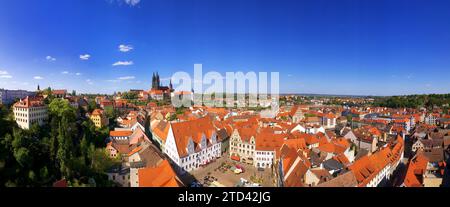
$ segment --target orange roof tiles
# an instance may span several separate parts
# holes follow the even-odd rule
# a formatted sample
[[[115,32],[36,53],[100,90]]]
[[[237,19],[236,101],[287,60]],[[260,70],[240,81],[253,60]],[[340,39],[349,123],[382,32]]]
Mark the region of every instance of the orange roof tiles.
[[[407,172],[405,177],[404,184],[407,187],[422,187],[422,177],[425,171],[427,166],[428,160],[423,154],[419,154],[411,160],[408,166]]]
[[[334,159],[339,162],[343,164],[345,166],[349,166],[347,165],[351,164],[347,157],[342,153],[340,154],[339,154],[333,157],[333,159]]]
[[[334,144],[330,143],[325,143],[327,144],[323,144],[319,145],[318,149],[323,152],[332,153],[336,152],[335,151],[335,147]]]
[[[99,109],[95,109],[92,113],[92,115],[97,116],[99,116],[103,114],[103,110]]]
[[[110,131],[110,136],[113,137],[127,137],[133,134],[133,132],[131,131]]]
[[[127,156],[130,156],[138,152],[142,149],[142,146],[139,146],[135,148],[127,154],[129,155]]]
[[[155,135],[164,142],[166,141],[167,137],[170,127],[170,123],[169,123],[165,121],[159,121],[156,125],[152,130]]]
[[[139,187],[182,187],[183,185],[179,180],[174,171],[167,160],[162,161],[157,167],[149,167],[141,169],[138,170]]]
[[[204,135],[207,139],[209,143],[212,140],[208,140],[212,137],[212,133],[216,133],[216,129],[215,129],[209,116],[206,116],[192,121],[179,122],[177,123],[171,123],[173,133],[177,147],[178,152],[180,157],[183,157],[187,155],[187,148],[190,138],[194,143],[195,147],[199,146],[201,139]]]
[[[273,151],[280,148],[282,145],[286,136],[285,134],[274,134],[273,131],[269,130],[263,130],[263,131],[257,134],[256,137],[256,144],[255,149],[261,151]]]
[[[404,144],[403,140],[399,135],[397,138],[396,143],[391,143],[386,147],[378,151],[371,155],[367,155],[355,161],[349,168],[355,175],[360,186],[365,186],[385,167],[389,164],[396,162],[400,159],[400,154],[402,153]]]
[[[307,148],[306,144],[305,139],[295,138],[293,139],[288,139],[283,142],[288,146],[288,147],[293,148],[296,150],[301,149],[305,149]]]
[[[27,96],[27,97],[19,101],[14,104],[14,107],[26,108],[31,107],[36,107],[45,106],[43,99],[44,98],[38,97],[31,97]]]
[[[61,90],[54,90],[53,89],[52,94],[58,95],[62,95],[67,94],[67,90],[63,89]]]
[[[283,170],[284,176],[284,186],[287,187],[302,187],[304,186],[304,182],[303,182],[305,174],[309,167],[304,159],[304,157],[302,158],[298,152],[293,149],[289,148],[287,154],[284,155],[282,159]],[[284,147],[286,146],[285,144]]]

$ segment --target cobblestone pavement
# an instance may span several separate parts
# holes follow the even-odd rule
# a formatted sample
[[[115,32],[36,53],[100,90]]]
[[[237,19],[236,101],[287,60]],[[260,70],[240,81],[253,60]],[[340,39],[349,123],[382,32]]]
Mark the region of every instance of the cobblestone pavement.
[[[227,187],[234,187],[240,180],[241,177],[251,182],[251,177],[257,175],[255,176],[263,179],[261,185],[264,187],[274,187],[274,178],[272,174],[272,169],[266,169],[263,171],[258,171],[254,166],[242,163],[239,163],[231,160],[228,156],[224,155],[224,156],[209,164],[196,170],[192,171],[188,174],[181,177],[181,178],[189,187],[192,182],[196,180],[203,184],[204,178],[208,176],[216,178],[218,182]],[[238,164],[243,167],[245,172],[240,174],[236,174],[229,170],[228,169],[225,173],[217,169],[223,164],[221,163],[227,163],[234,167],[237,163]]]

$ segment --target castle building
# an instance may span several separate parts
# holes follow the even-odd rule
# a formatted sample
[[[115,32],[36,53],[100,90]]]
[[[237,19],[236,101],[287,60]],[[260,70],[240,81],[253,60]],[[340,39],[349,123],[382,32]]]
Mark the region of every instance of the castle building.
[[[173,87],[171,81],[170,82],[169,86],[162,86],[161,84],[160,77],[158,73],[153,73],[152,80],[152,84],[151,89],[149,92],[150,97],[153,99],[158,100],[162,100],[165,98],[169,98],[171,93],[172,91],[173,93]]]
[[[15,120],[20,128],[25,129],[31,129],[32,124],[36,123],[43,126],[45,120],[48,118],[48,107],[44,103],[43,99],[39,97],[31,97],[27,96],[26,98],[21,100],[14,104],[13,109]]]

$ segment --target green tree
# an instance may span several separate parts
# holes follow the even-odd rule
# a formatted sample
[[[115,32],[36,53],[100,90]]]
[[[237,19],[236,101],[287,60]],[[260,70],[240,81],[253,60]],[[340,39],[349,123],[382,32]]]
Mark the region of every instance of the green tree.
[[[12,146],[13,138],[11,135],[12,134],[7,133],[9,134],[6,134],[1,142],[1,144],[3,147],[5,151],[4,152],[10,151],[12,150]]]
[[[89,144],[87,139],[86,136],[87,135],[84,135],[81,141],[80,146],[80,152],[82,157],[83,155],[83,158],[87,158],[89,148]],[[83,161],[86,163],[86,160]]]
[[[47,167],[45,166],[43,167],[39,170],[39,174],[40,178],[44,181],[47,181],[49,178],[49,172]]]
[[[30,170],[28,174],[28,179],[32,182],[36,182],[37,178],[36,175],[33,170]]]
[[[349,114],[346,116],[347,120],[348,123],[352,122],[353,117],[352,114]]]
[[[16,150],[14,150],[14,156],[17,162],[23,167],[29,167],[32,161],[32,157],[29,152],[29,150],[23,147],[21,147]]]
[[[96,104],[95,100],[92,99],[88,101],[88,109],[89,111],[93,111],[93,110],[97,109],[97,102]]]
[[[104,149],[95,149],[92,153],[91,163],[91,167],[94,172],[99,173],[103,173],[108,170],[112,168],[113,166],[117,164],[117,162],[116,161],[111,159],[108,155]]]
[[[122,93],[122,98],[125,99],[133,100],[138,99],[138,93],[136,92],[126,92]]]

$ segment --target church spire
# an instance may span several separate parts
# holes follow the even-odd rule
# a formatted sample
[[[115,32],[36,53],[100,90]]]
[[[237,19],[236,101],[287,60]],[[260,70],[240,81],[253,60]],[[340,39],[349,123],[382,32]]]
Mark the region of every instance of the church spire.
[[[154,89],[155,89],[155,85],[156,77],[154,72],[153,71],[152,80],[152,84],[151,88]]]
[[[156,74],[156,87],[159,89],[161,85],[160,84],[160,78],[158,72]]]

